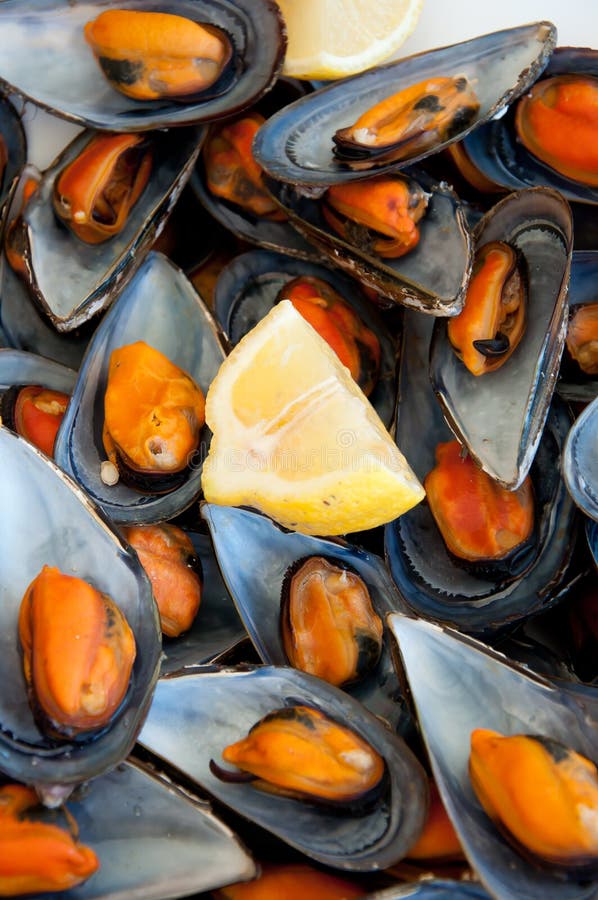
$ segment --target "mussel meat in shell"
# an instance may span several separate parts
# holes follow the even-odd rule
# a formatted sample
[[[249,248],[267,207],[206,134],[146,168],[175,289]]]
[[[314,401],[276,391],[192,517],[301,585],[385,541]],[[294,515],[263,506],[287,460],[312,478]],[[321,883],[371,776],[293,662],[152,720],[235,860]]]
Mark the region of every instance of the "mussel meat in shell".
[[[322,200],[321,207],[324,218],[339,235],[360,249],[383,258],[397,258],[406,254],[418,244],[419,238],[418,224],[427,209],[428,196],[414,180],[400,175],[381,175],[370,179],[330,186]]]
[[[124,483],[137,490],[148,493],[165,493],[176,488],[187,479],[193,456],[197,451],[204,419],[205,398],[202,391],[189,375],[169,360],[164,354],[141,340],[114,350],[111,354],[104,403],[105,415],[103,433],[104,447],[109,459],[117,468]]]
[[[381,163],[398,162],[419,154],[450,138],[470,124],[478,113],[481,104],[466,77],[461,75],[454,77],[439,77],[427,79],[389,96],[365,112],[351,126],[338,130],[333,137],[335,157],[353,169],[367,169]]]
[[[375,333],[366,326],[354,310],[329,283],[315,276],[301,276],[286,283],[279,292],[276,302],[288,299],[298,311],[331,347],[367,396],[372,392],[377,382],[380,368],[381,349],[379,340]]]
[[[184,17],[167,13],[121,9],[111,9],[103,12],[85,26],[85,35],[104,74],[112,86],[127,96],[141,101],[165,98],[188,98],[209,88],[218,80],[231,58],[233,50],[230,39],[222,30],[212,25],[198,23]]]
[[[477,251],[462,313],[448,320],[447,330],[449,339],[454,350],[472,374],[478,376],[497,369],[508,360],[519,343],[525,331],[527,300],[527,280],[521,259],[511,246],[501,241],[494,241],[485,245]]]
[[[448,549],[455,559],[480,577],[517,577],[531,565],[536,552],[534,499],[531,479],[529,475],[515,492],[505,489],[478,466],[457,441],[449,441],[436,446],[436,465],[423,480],[430,509]]]
[[[483,808],[517,850],[534,861],[546,865],[561,866],[570,871],[577,872],[595,868],[598,862],[598,770],[593,762],[560,743],[544,736],[520,734],[507,737],[486,728],[472,731],[469,770],[472,786]]]
[[[386,789],[387,775],[384,759],[357,733],[333,720],[317,709],[307,706],[293,706],[275,710],[265,716],[250,729],[247,737],[225,748],[222,753],[223,759],[239,768],[241,773],[228,772],[211,760],[210,765],[211,772],[224,781],[248,781],[261,790],[330,807],[356,815],[369,809],[380,799]]]
[[[515,127],[519,139],[530,153],[547,166],[569,179],[594,187],[598,187],[598,77],[578,74],[564,74],[538,81],[518,102],[515,117]]]
[[[67,812],[68,830],[58,825],[27,818],[27,813],[40,805],[35,790],[18,784],[8,784],[0,787],[0,897],[7,897],[67,890],[85,882],[99,867],[99,861],[93,850],[78,841],[75,824]]]
[[[56,567],[45,566],[27,588],[20,607],[18,628],[23,654],[24,672],[29,691],[31,706],[44,733],[53,738],[66,739],[105,728],[110,722],[126,695],[136,654],[135,638],[126,618],[113,600],[82,579],[64,574]]]
[[[39,385],[12,385],[2,396],[0,403],[0,415],[4,424],[29,441],[48,456],[52,458],[56,435],[65,413],[70,398],[68,394],[45,388]]]
[[[580,304],[573,309],[569,321],[566,342],[567,349],[570,355],[577,363],[583,372],[590,375],[598,375],[598,303]]]
[[[367,585],[358,574],[323,557],[314,556],[300,561],[288,572],[283,584],[281,611],[281,631],[285,652],[291,665],[305,672],[315,675],[332,684],[342,686],[361,680],[372,670],[379,660],[382,648],[383,623],[373,608]]]
[[[76,158],[58,174],[55,180],[53,194],[53,207],[59,219],[65,223],[77,237],[89,244],[101,243],[120,233],[126,224],[130,210],[139,198],[148,182],[152,165],[152,154],[150,144],[144,136],[131,134],[97,134]]]
[[[144,569],[150,580],[159,612],[162,631],[167,637],[177,637],[190,628],[200,606],[202,591],[202,573],[200,560],[188,535],[178,527],[168,523],[124,527],[122,531],[125,538],[134,548]]]
[[[254,158],[252,150],[253,138],[265,120],[258,112],[251,112],[236,120],[212,127],[204,145],[203,154],[207,186],[211,193],[239,207],[254,216],[282,222],[286,218],[265,188],[261,168]]]

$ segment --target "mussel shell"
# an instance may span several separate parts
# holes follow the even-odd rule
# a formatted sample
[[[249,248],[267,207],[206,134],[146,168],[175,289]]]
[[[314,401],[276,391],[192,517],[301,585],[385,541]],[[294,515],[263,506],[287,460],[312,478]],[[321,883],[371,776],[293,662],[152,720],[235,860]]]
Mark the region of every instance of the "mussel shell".
[[[385,425],[389,427],[394,415],[394,399],[396,395],[396,368],[397,348],[396,341],[374,307],[364,296],[357,283],[343,274],[316,263],[297,260],[276,253],[264,251],[253,251],[238,256],[222,270],[214,291],[214,308],[216,317],[233,346],[267,314],[274,305],[280,290],[290,280],[300,276],[313,276],[328,282],[349,304],[379,340],[381,349],[380,373],[376,385],[369,398]]]
[[[499,833],[476,799],[469,781],[468,764],[471,731],[477,728],[489,728],[505,734],[528,733],[544,735],[571,747],[589,758],[594,757],[598,731],[596,720],[598,697],[594,689],[580,695],[563,685],[558,687],[526,670],[489,648],[457,632],[399,615],[391,615],[388,626],[394,634],[417,709],[433,772],[443,800],[469,861],[492,896],[503,898],[518,897],[530,900],[540,896],[556,900],[589,900],[596,895],[597,881],[576,880],[573,872],[564,873],[571,883],[533,866],[518,855]]]
[[[571,423],[570,416],[563,403],[555,398],[530,472],[535,496],[537,527],[536,557],[526,574],[506,581],[499,575],[494,581],[473,576],[456,564],[449,554],[425,501],[385,527],[385,551],[391,574],[404,601],[422,617],[455,626],[466,632],[477,634],[487,633],[547,607],[559,597],[558,587],[567,570],[572,553],[571,538],[575,525],[575,508],[568,495],[560,474],[562,448]],[[453,439],[427,377],[427,365],[433,320],[409,312],[405,314],[397,415],[396,441],[404,454],[413,461],[414,471],[420,480],[433,469],[436,444]]]
[[[461,310],[473,259],[472,239],[463,210],[456,195],[446,184],[437,185],[420,171],[412,170],[403,174],[415,179],[430,195],[426,212],[419,223],[420,237],[418,245],[404,256],[397,259],[383,259],[358,248],[336,234],[325,221],[318,201],[306,196],[292,186],[268,180],[268,188],[284,209],[294,227],[327,258],[333,263],[391,300],[433,315],[455,315]]]
[[[102,130],[140,131],[194,123],[230,116],[254,103],[273,83],[282,64],[286,43],[286,33],[277,6],[268,0],[145,0],[141,3],[96,0],[82,5],[59,0],[8,0],[0,7],[0,79],[20,94],[52,112],[77,123]],[[219,27],[230,36],[234,49],[233,63],[213,88],[185,103],[164,100],[136,101],[115,90],[101,73],[93,54],[83,35],[83,26],[111,5],[116,8],[142,6],[145,11],[169,12]]]
[[[0,95],[0,140],[4,143],[7,154],[7,159],[4,171],[0,168],[0,237],[2,234],[6,208],[12,192],[27,161],[27,148],[26,139],[21,120],[13,104],[4,96]]]
[[[589,518],[598,522],[598,398],[597,396],[584,410],[572,426],[566,440],[563,455],[563,476],[568,490],[575,503]]]
[[[288,665],[280,628],[281,593],[287,571],[300,560],[310,556],[323,556],[337,565],[351,567],[366,582],[374,609],[383,621],[388,612],[406,608],[399,597],[382,561],[373,554],[344,542],[326,540],[283,530],[266,517],[246,510],[203,503],[200,512],[210,529],[220,570],[237,609],[257,652],[264,663],[271,665]],[[361,682],[347,687],[348,692],[378,716],[388,721],[394,730],[405,734],[411,725],[406,700],[395,677],[388,647],[388,637],[384,634],[382,655],[374,670]]]
[[[585,530],[587,543],[593,558],[596,567],[598,570],[598,523],[593,520],[587,520],[585,524]]]
[[[204,132],[196,127],[151,135],[153,159],[148,184],[132,209],[123,230],[102,244],[92,245],[81,241],[55,214],[52,201],[55,180],[59,174],[81,151],[91,138],[89,132],[84,132],[73,141],[43,175],[38,190],[28,203],[17,226],[27,264],[27,286],[39,307],[59,331],[69,331],[85,322],[109,304],[140,265],[161,230],[195,164]]]
[[[400,738],[394,735],[358,702],[345,693],[313,677],[290,668],[264,667],[245,667],[241,670],[205,670],[198,674],[181,675],[159,680],[150,715],[139,738],[142,745],[181,770],[221,802],[312,858],[339,869],[363,871],[385,867],[403,856],[419,836],[427,811],[427,781],[419,764]],[[298,704],[315,707],[342,724],[346,723],[373,746],[385,760],[389,776],[388,794],[374,809],[358,817],[341,816],[300,801],[266,794],[247,784],[224,784],[209,771],[209,759],[220,760],[223,748],[244,736],[257,721],[272,710]]]
[[[59,465],[76,480],[116,524],[145,524],[171,518],[190,505],[200,490],[202,452],[206,450],[207,430],[202,430],[202,442],[196,458],[190,461],[189,474],[182,486],[165,495],[143,495],[120,483],[111,487],[104,484],[100,477],[100,464],[106,457],[102,442],[103,410],[109,361],[112,350],[139,340],[144,340],[189,374],[205,393],[224,358],[217,327],[209,312],[182,272],[160,254],[151,252],[103,319],[90,344],[79,374],[72,399],[56,439],[55,457]]]
[[[555,376],[563,350],[568,309],[567,293],[572,247],[572,225],[570,208],[558,193],[549,189],[537,188],[511,194],[491,209],[477,227],[474,235],[478,248],[494,240],[503,240],[519,252],[527,272],[528,292],[526,326],[522,339],[510,357],[500,369],[475,377],[459,359],[450,344],[446,321],[436,323],[431,349],[430,376],[435,391],[449,425],[477,462],[490,476],[509,489],[519,487],[529,470],[545,423],[555,384]]]
[[[61,391],[70,394],[74,387],[77,375],[75,371],[54,361],[20,350],[8,348],[0,350],[0,390],[16,384],[39,384],[52,390]]]
[[[574,315],[576,308],[588,304],[598,303],[598,251],[589,250],[587,251],[574,251],[572,256],[568,295],[570,318]],[[570,358],[566,347],[561,365],[560,374],[555,390],[564,399],[569,402],[589,402],[598,396],[598,376],[584,373],[575,361]]]
[[[394,887],[386,888],[367,894],[367,900],[401,900],[409,898],[413,900],[469,900],[490,900],[490,896],[478,883],[445,879],[430,879],[426,879],[414,883],[400,884]]]
[[[48,459],[24,440],[0,427],[0,449],[4,466],[0,485],[0,500],[5,518],[4,537],[0,551],[3,575],[0,608],[0,675],[3,687],[0,697],[0,749],[3,771],[16,780],[48,786],[54,784],[72,785],[105,772],[123,759],[130,750],[147,709],[158,673],[160,649],[159,624],[149,582],[138,561],[126,552],[126,548],[86,496]],[[55,565],[68,574],[77,574],[109,594],[122,610],[135,635],[137,654],[130,686],[119,712],[104,731],[91,740],[64,742],[58,746],[38,730],[29,705],[17,638],[17,621],[22,598],[28,585],[45,564]]]
[[[332,137],[337,130],[351,124],[366,110],[393,93],[429,77],[463,74],[473,83],[481,105],[474,122],[447,140],[398,164],[408,165],[460,139],[474,127],[491,118],[535,81],[544,68],[556,42],[556,29],[548,21],[483,35],[465,42],[415,55],[337,82],[289,106],[271,118],[261,129],[254,142],[254,154],[258,162],[273,178],[293,184],[325,186],[370,175],[373,171],[355,172],[340,165],[333,155]],[[378,172],[397,167],[397,162],[379,167]]]

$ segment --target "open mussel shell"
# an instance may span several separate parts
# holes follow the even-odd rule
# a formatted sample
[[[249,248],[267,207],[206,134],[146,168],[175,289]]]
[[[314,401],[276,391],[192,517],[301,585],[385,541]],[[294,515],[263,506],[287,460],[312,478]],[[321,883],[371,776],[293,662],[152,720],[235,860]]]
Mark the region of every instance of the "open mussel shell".
[[[598,521],[598,396],[584,410],[572,426],[565,444],[563,456],[563,476],[569,492],[577,506],[591,519]]]
[[[58,331],[69,331],[79,326],[110,304],[141,263],[164,224],[195,164],[203,134],[200,129],[191,128],[153,134],[147,138],[152,148],[152,164],[148,183],[131,210],[122,231],[100,244],[88,244],[81,240],[57,218],[53,208],[52,197],[57,177],[81,152],[91,138],[89,131],[79,135],[43,175],[38,189],[26,206],[16,227],[26,266],[28,288],[40,308]]]
[[[151,252],[103,319],[93,337],[81,368],[71,403],[57,436],[55,454],[58,464],[75,479],[116,524],[145,524],[171,518],[189,506],[200,492],[201,452],[205,450],[207,435],[206,430],[196,459],[190,460],[189,475],[182,485],[169,493],[161,495],[144,495],[120,483],[113,486],[105,485],[100,476],[101,463],[106,457],[102,441],[104,399],[110,355],[113,350],[141,340],[162,353],[191,376],[205,394],[224,357],[217,327],[211,315],[183,273],[160,254]]]
[[[568,178],[541,162],[526,149],[516,135],[514,124],[515,104],[504,117],[487,123],[467,136],[464,142],[464,149],[474,167],[492,182],[510,190],[536,186],[549,186],[557,190],[568,199],[593,204],[598,203],[598,189]],[[585,48],[563,47],[555,50],[543,74],[543,78],[564,74],[582,74],[598,76],[598,51]]]
[[[312,858],[335,868],[362,871],[383,868],[401,858],[415,841],[423,825],[427,809],[427,781],[419,764],[403,742],[352,697],[320,680],[291,668],[266,667],[246,668],[239,670],[205,670],[200,673],[175,676],[159,680],[150,715],[139,738],[142,745],[182,771],[218,800]],[[222,748],[244,736],[257,721],[273,710],[298,704],[315,707],[342,724],[346,724],[370,743],[385,760],[388,772],[388,792],[373,809],[359,816],[341,815],[305,802],[264,793],[248,784],[223,783],[210,772],[209,760],[221,761]]]
[[[363,900],[403,900],[403,898],[413,898],[413,900],[469,900],[490,900],[490,896],[478,883],[435,878],[428,880],[424,880],[414,883],[401,884],[365,895]]]
[[[5,208],[10,198],[13,189],[27,160],[27,149],[25,133],[19,116],[14,106],[6,96],[0,95],[0,234],[3,226]]]
[[[574,251],[572,256],[568,298],[570,315],[569,320],[573,319],[579,309],[590,304],[598,304],[598,250]],[[570,355],[566,346],[561,364],[560,375],[555,389],[559,395],[569,402],[591,402],[598,394],[598,376],[585,373]]]
[[[349,566],[362,578],[368,589],[374,609],[383,622],[387,613],[404,607],[382,561],[371,553],[343,542],[334,542],[283,530],[266,517],[246,510],[217,506],[205,503],[200,510],[210,529],[219,565],[228,588],[249,635],[262,661],[271,665],[289,665],[284,647],[280,624],[283,587],[288,571],[301,560],[313,556],[324,557],[338,567]],[[348,687],[348,692],[377,715],[388,721],[394,730],[404,731],[410,720],[400,688],[395,676],[388,646],[388,638],[384,635],[382,655],[378,663],[365,679]]]
[[[157,614],[149,582],[137,560],[133,558],[86,497],[51,461],[25,441],[4,428],[0,428],[0,450],[3,466],[0,482],[0,500],[5,518],[0,556],[3,575],[0,608],[0,678],[3,688],[0,694],[0,749],[1,769],[9,776],[26,783],[47,786],[56,784],[73,785],[101,774],[120,762],[130,751],[150,701],[159,666],[160,640]],[[29,704],[17,634],[19,609],[27,586],[46,564],[89,581],[111,597],[123,612],[134,633],[137,651],[131,682],[124,700],[116,715],[103,732],[84,741],[68,740],[57,744],[38,730]]]
[[[75,371],[54,361],[23,351],[10,348],[0,349],[0,389],[17,384],[38,384],[53,390],[71,393],[74,387],[77,375]]]
[[[214,293],[215,314],[233,346],[271,310],[282,287],[292,279],[302,276],[317,277],[329,283],[352,307],[370,330],[376,334],[381,347],[380,372],[378,381],[369,398],[387,428],[393,419],[396,393],[396,366],[397,348],[395,340],[373,306],[366,298],[355,281],[340,272],[315,263],[298,260],[272,252],[262,251],[253,251],[236,257],[222,272],[218,279]]]
[[[337,235],[325,221],[319,201],[306,196],[291,185],[268,180],[268,188],[287,214],[294,227],[327,258],[333,263],[391,300],[433,315],[455,315],[462,307],[473,256],[472,239],[459,199],[446,184],[436,184],[421,172],[414,170],[409,173],[429,195],[427,211],[419,223],[420,237],[418,245],[406,255],[394,260],[381,258],[358,248]]]
[[[498,369],[479,376],[473,375],[456,354],[449,341],[446,321],[437,321],[431,348],[430,378],[450,427],[484,471],[505,487],[513,489],[521,484],[530,468],[548,413],[564,343],[568,314],[567,293],[572,247],[572,224],[570,208],[558,193],[549,189],[537,188],[511,194],[491,209],[479,224],[474,234],[477,248],[496,240],[505,242],[519,254],[527,285],[527,306],[525,330],[522,339],[508,360]]]
[[[277,6],[269,0],[150,0],[120,3],[113,0],[93,0],[82,5],[60,0],[7,0],[0,8],[0,79],[20,94],[52,112],[83,125],[102,130],[138,131],[196,123],[232,115],[254,103],[273,83],[282,64],[287,36]],[[233,59],[219,80],[212,88],[181,103],[170,100],[136,101],[115,90],[101,72],[83,33],[84,25],[106,9],[122,7],[172,13],[218,27],[226,32],[233,44]]]
[[[564,405],[555,397],[531,471],[537,517],[532,559],[524,573],[508,579],[503,572],[495,577],[476,577],[457,563],[449,553],[425,501],[385,527],[385,551],[391,574],[404,601],[422,617],[457,627],[465,632],[483,634],[545,608],[558,598],[558,586],[567,571],[572,551],[571,543],[576,511],[560,475],[560,461],[563,447],[572,420]],[[396,440],[403,453],[412,460],[415,473],[421,481],[434,466],[436,445],[453,438],[429,382],[427,368],[433,320],[409,312],[405,314],[397,415]]]
[[[572,871],[570,883],[531,864],[512,849],[483,811],[473,792],[468,773],[471,732],[477,728],[488,728],[507,735],[521,733],[547,736],[590,758],[595,758],[598,733],[596,723],[597,697],[579,695],[563,686],[556,686],[512,662],[500,654],[454,631],[400,615],[391,615],[388,624],[395,638],[417,710],[421,728],[440,793],[469,861],[492,896],[504,900],[514,897],[531,900],[540,896],[562,900],[585,900],[596,896],[597,882],[586,877],[577,881]]]
[[[325,186],[366,176],[373,171],[357,172],[339,164],[333,154],[333,136],[337,130],[349,126],[365,111],[392,94],[430,77],[465,75],[476,91],[481,106],[473,122],[436,146],[404,160],[401,164],[408,165],[460,139],[474,127],[489,119],[533,83],[544,68],[556,42],[556,30],[550,22],[539,22],[482,36],[465,42],[415,55],[338,82],[292,104],[271,118],[260,130],[254,142],[254,154],[261,166],[274,178],[294,184]],[[394,161],[378,168],[378,172],[397,167]]]

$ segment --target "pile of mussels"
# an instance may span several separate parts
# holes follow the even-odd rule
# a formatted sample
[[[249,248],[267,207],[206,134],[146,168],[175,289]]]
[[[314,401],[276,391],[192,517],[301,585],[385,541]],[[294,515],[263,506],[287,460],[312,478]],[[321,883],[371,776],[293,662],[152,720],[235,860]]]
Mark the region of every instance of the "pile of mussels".
[[[74,898],[186,896],[253,879],[262,865],[263,897],[298,896],[592,898],[598,891],[598,524],[598,294],[598,239],[591,210],[598,202],[598,51],[556,47],[555,26],[541,21],[400,60],[322,88],[279,78],[286,45],[284,24],[272,0],[89,0],[5,0],[0,6],[0,324],[2,567],[0,627],[0,896],[51,894]],[[346,364],[426,487],[426,500],[386,527],[336,540],[287,531],[256,511],[201,503],[201,466],[210,438],[204,422],[204,395],[229,350],[281,299],[289,299]],[[84,127],[45,172],[30,166],[20,112],[33,104]],[[240,884],[216,896],[244,897]]]

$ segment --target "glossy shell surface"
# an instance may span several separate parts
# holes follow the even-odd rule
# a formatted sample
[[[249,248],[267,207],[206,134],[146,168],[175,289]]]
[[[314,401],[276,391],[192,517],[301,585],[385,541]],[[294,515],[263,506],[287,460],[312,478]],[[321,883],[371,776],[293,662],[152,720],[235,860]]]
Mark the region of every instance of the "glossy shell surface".
[[[30,353],[10,348],[0,349],[0,387],[4,388],[16,384],[39,384],[50,389],[67,393],[72,393],[77,376],[75,371],[58,363]]]
[[[2,223],[4,219],[4,208],[26,162],[27,156],[26,138],[20,118],[14,105],[5,96],[0,96],[0,140],[6,148],[7,160],[3,172],[0,164],[0,233]]]
[[[572,256],[568,298],[569,302],[570,318],[574,315],[577,308],[584,305],[598,303],[598,251],[594,250],[574,251]],[[569,356],[568,350],[565,349],[560,372],[560,376],[556,386],[557,393],[566,400],[570,402],[589,402],[598,396],[598,376],[586,374]]]
[[[270,86],[281,66],[286,43],[284,27],[277,6],[269,0],[132,0],[121,2],[102,0],[74,4],[65,0],[7,0],[0,7],[0,79],[22,95],[48,110],[80,124],[103,130],[139,131],[194,123],[231,115],[255,102]],[[83,34],[84,25],[109,7],[169,12],[222,28],[230,37],[234,46],[235,61],[213,89],[187,103],[168,101],[139,101],[129,98],[112,88],[101,72]]]
[[[589,517],[598,522],[598,398],[595,398],[584,410],[572,426],[565,445],[563,459],[563,474],[568,490],[577,506]]]

